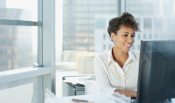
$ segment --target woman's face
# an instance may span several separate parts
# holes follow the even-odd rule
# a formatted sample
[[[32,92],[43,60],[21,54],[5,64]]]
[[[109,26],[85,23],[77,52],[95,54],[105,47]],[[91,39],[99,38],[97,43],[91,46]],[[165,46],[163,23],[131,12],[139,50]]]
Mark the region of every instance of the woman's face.
[[[117,32],[117,34],[113,33],[111,33],[111,37],[114,41],[114,47],[119,49],[124,52],[129,52],[129,51],[135,40],[134,41],[135,33],[134,29],[130,28],[131,27],[122,26],[121,27]]]

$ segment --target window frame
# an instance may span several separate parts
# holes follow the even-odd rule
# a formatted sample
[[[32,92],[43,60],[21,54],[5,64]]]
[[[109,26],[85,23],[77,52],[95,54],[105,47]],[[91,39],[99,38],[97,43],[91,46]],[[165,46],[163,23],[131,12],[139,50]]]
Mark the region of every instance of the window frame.
[[[0,72],[0,86],[2,83],[6,83],[14,81],[32,77],[41,76],[41,86],[42,84],[41,91],[42,91],[41,95],[42,95],[41,102],[43,103],[44,101],[44,92],[46,88],[50,89],[53,93],[56,93],[55,84],[56,84],[55,81],[55,0],[38,0],[38,20],[37,22],[31,21],[18,20],[0,19],[0,25],[4,25],[29,26],[38,26],[38,49],[37,51],[38,55],[37,60],[37,64],[33,64],[35,65],[32,67],[18,69],[5,71]]]

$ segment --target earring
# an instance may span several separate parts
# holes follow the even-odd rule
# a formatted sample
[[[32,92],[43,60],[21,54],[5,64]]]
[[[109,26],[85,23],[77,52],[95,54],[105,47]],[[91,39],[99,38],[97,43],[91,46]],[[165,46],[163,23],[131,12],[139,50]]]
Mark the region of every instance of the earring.
[[[114,38],[113,41],[114,43]]]

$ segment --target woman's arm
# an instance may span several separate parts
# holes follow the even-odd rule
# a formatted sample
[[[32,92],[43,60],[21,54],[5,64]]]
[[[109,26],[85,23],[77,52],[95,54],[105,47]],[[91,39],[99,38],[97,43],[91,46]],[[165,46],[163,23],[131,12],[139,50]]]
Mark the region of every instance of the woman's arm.
[[[105,64],[105,62],[108,62],[106,61],[105,60],[102,55],[97,55],[94,59],[94,70],[97,84],[99,91],[107,94],[113,95],[114,91],[117,89],[119,88],[117,88],[111,87],[110,82],[108,76],[106,72],[106,68],[107,68]]]
[[[136,97],[137,96],[137,92],[135,91],[131,91],[119,90],[117,89],[113,92],[118,92],[119,94],[123,94],[128,97]]]

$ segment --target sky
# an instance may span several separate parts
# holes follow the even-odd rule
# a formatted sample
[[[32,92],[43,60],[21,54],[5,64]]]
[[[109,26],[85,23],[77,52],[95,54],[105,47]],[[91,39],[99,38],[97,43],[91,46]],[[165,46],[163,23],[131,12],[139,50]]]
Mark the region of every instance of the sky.
[[[6,7],[9,8],[14,8],[27,10],[31,12],[32,14],[32,21],[37,21],[37,9],[38,5],[37,7],[38,3],[37,1],[39,0],[6,0]]]

